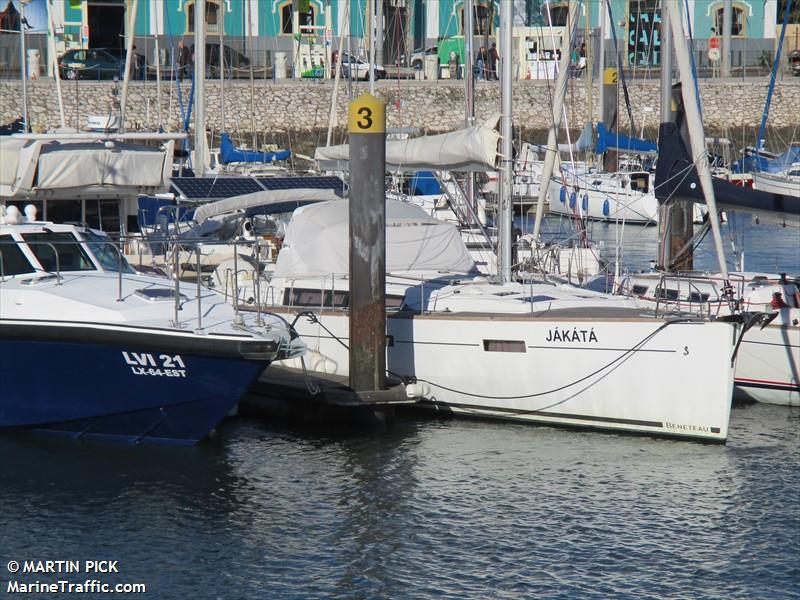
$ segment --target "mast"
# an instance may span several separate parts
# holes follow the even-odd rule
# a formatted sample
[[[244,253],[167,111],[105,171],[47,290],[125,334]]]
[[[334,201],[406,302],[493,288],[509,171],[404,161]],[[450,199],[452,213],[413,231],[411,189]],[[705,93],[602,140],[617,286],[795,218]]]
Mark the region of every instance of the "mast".
[[[572,30],[576,22],[580,0],[571,0],[569,4],[568,25],[568,30],[562,39],[561,56],[559,64],[559,70],[553,102],[551,126],[548,135],[547,148],[540,183],[533,234],[533,239],[538,241],[544,212],[544,206],[547,196],[557,154],[557,137],[560,127],[564,101],[566,95],[567,79],[569,73],[570,53],[570,41]]]
[[[658,265],[665,268],[670,266],[674,259],[689,243],[694,234],[693,217],[693,203],[668,201],[659,205],[659,234]],[[661,37],[662,41],[661,54],[660,103],[660,123],[666,123],[675,121],[672,106],[672,49],[673,45],[669,13],[662,9],[661,24]],[[693,266],[693,256],[691,250],[687,250],[675,266],[676,270],[691,270]]]
[[[375,31],[375,41],[376,45],[375,58],[375,64],[384,65],[384,54],[383,50],[384,46],[384,0],[375,0],[376,6],[375,13],[375,20],[376,24]]]
[[[125,131],[125,122],[128,86],[130,79],[132,56],[133,52],[134,30],[138,6],[138,1],[132,1],[128,0],[126,3],[126,13],[128,17],[126,36],[126,46],[125,69],[123,76],[122,94],[120,108],[120,130]]]
[[[732,0],[723,0],[723,13],[721,67],[721,77],[725,78],[730,77],[731,45],[732,13]]]
[[[60,74],[58,66],[58,62],[56,54],[55,35],[55,30],[52,12],[52,0],[47,0],[47,7],[48,28],[49,50],[52,56],[51,60],[53,67],[53,75],[56,86],[57,96],[59,109],[60,125],[63,129],[66,126],[63,99],[62,94]]]
[[[369,93],[374,96],[375,94],[375,43],[376,33],[375,6],[376,0],[368,0],[368,7],[372,9],[368,15],[367,21],[370,29],[369,48]]]
[[[722,277],[727,281],[728,273],[724,253],[718,213],[711,175],[705,145],[705,135],[697,97],[693,86],[681,85],[685,108],[693,161],[697,169],[699,179],[708,210],[715,247]],[[669,16],[676,59],[681,81],[686,83],[692,79],[692,67],[687,40],[684,35],[682,12],[677,2],[665,2]]]
[[[605,100],[604,80],[604,76],[603,72],[605,67],[606,40],[607,30],[607,13],[604,6],[604,0],[598,1],[598,14],[600,25],[600,39],[599,50],[597,59],[599,79],[600,83],[599,88],[599,99],[598,104],[600,112],[598,121],[602,122],[603,116],[603,108]]]
[[[225,70],[224,47],[224,31],[225,11],[224,8],[220,11],[223,15],[219,18],[220,22],[219,43],[219,55],[218,59],[219,71],[219,76],[220,128],[220,132],[225,132],[226,128],[225,123],[225,91],[224,86]],[[253,52],[252,46],[250,46],[250,52]]]
[[[26,133],[30,132],[30,126],[28,116],[27,85],[26,47],[25,32],[25,20],[24,16],[25,2],[20,2],[19,6],[20,14],[20,33],[21,37],[20,46],[20,65],[22,89],[23,116],[24,126],[24,130]]]
[[[249,70],[251,110],[250,116],[252,140],[252,147],[255,151],[258,147],[255,118],[255,90],[253,66],[253,60],[250,60]],[[252,11],[253,3],[249,0],[246,5],[247,17],[247,32],[248,47],[251,53],[253,52],[252,21]]]
[[[511,253],[513,222],[513,214],[511,198],[513,188],[512,171],[513,156],[512,143],[512,55],[512,44],[513,0],[500,0],[500,13],[501,101],[501,163],[499,187],[499,231],[498,274],[502,283],[511,282]]]
[[[781,54],[789,18],[793,2],[792,0],[787,0],[780,36],[771,74],[769,86],[761,121],[757,136],[756,149],[759,150],[763,149],[766,124],[769,112],[780,62]]]
[[[194,12],[195,44],[195,62],[194,66],[195,88],[195,138],[194,148],[195,152],[194,165],[195,174],[199,177],[205,177],[205,158],[206,148],[205,125],[205,11],[205,0],[196,0]]]
[[[464,0],[464,8],[465,62],[465,124],[467,128],[471,127],[475,124],[474,103],[474,72],[473,68],[474,60],[474,40],[473,36],[474,28],[474,4],[473,0]],[[474,208],[475,206],[475,177],[473,172],[469,172],[466,177],[466,194],[468,203]]]
[[[350,1],[345,2],[344,25],[341,29],[337,48],[338,52],[338,58],[335,67],[334,83],[329,114],[329,118],[326,142],[326,147],[331,146],[332,131],[335,125],[336,119],[336,111],[338,96],[338,90],[341,77],[341,68],[342,58],[344,47],[344,38],[346,31],[349,37],[350,23]]]

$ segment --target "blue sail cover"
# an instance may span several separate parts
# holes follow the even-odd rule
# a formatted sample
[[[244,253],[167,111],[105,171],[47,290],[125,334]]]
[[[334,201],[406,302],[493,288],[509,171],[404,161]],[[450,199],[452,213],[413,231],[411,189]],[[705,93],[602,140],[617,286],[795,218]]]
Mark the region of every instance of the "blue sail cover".
[[[616,132],[611,132],[607,130],[603,123],[598,123],[597,128],[598,137],[596,148],[596,153],[602,153],[608,150],[616,150],[624,152],[631,152],[640,154],[649,153],[657,153],[657,144],[651,141],[639,139]]]
[[[417,171],[412,178],[409,188],[412,195],[435,195],[443,193],[441,187],[434,173],[430,171]]]
[[[792,145],[784,152],[776,157],[768,156],[761,153],[757,153],[753,150],[749,151],[745,151],[745,155],[740,159],[731,165],[731,171],[735,173],[742,173],[763,172],[774,173],[785,170],[794,163],[800,161],[800,145]]]
[[[236,162],[267,163],[279,160],[284,160],[288,159],[291,153],[289,150],[280,150],[276,152],[263,152],[248,150],[242,150],[235,147],[227,133],[221,133],[220,156],[219,156],[221,164],[226,164]]]

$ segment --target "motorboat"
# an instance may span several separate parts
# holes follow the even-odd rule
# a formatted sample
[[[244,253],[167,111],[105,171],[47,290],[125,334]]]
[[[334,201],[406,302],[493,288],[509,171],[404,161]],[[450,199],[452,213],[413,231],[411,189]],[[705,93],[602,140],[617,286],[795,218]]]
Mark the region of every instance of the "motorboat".
[[[262,314],[245,316],[235,310],[220,294],[201,286],[181,287],[180,281],[137,274],[105,234],[83,227],[38,221],[33,205],[26,207],[24,216],[13,204],[0,210],[0,380],[4,383],[0,403],[0,429],[45,431],[83,439],[104,439],[131,443],[192,444],[202,439],[232,410],[251,384],[274,361],[303,354],[303,344],[280,317]]]

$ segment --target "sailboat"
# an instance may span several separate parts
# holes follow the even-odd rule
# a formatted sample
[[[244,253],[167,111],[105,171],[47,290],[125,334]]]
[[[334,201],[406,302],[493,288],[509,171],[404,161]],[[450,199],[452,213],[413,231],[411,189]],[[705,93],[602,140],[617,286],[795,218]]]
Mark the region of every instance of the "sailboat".
[[[785,276],[756,273],[728,273],[724,261],[720,261],[720,273],[680,273],[636,274],[621,281],[619,287],[622,292],[639,297],[662,310],[727,315],[742,311],[765,311],[770,316],[744,332],[739,348],[735,379],[737,396],[762,402],[791,405],[800,404],[800,298],[797,285]],[[711,175],[701,142],[703,130],[694,89],[686,90],[686,81],[691,81],[688,51],[681,31],[675,33],[675,50],[684,84],[675,86],[673,100],[677,108],[674,122],[661,123],[659,139],[659,158],[656,173],[656,189],[661,201],[708,203],[711,226],[718,207],[743,210],[785,223],[797,222],[800,212],[797,200],[781,194],[743,188]],[[680,25],[678,8],[670,6],[671,19]],[[715,231],[715,244],[721,248],[721,241]]]
[[[439,239],[439,256],[461,256],[459,269],[442,267],[413,277],[388,255],[387,275],[394,278],[389,296],[396,307],[387,318],[387,371],[418,382],[423,398],[422,405],[439,412],[566,426],[722,442],[727,438],[737,326],[731,322],[688,316],[664,318],[645,311],[634,301],[551,283],[511,282],[511,63],[502,62],[503,102],[499,162],[502,183],[499,281],[475,276],[464,259],[460,237],[435,233],[443,230],[422,213],[405,212],[388,221],[402,241],[406,257],[427,257]],[[349,206],[344,199],[297,209],[289,224],[272,280],[264,279],[259,293],[263,306],[288,318],[317,357],[305,365],[309,371],[348,373],[348,244],[344,223]],[[503,56],[511,57],[511,0],[503,0],[501,5]]]

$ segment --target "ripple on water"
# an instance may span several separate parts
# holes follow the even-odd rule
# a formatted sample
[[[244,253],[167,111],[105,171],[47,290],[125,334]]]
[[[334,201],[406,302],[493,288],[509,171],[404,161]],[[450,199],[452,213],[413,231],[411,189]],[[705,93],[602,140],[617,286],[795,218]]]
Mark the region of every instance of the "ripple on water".
[[[502,598],[541,597],[734,598],[791,597],[797,589],[800,546],[797,412],[778,407],[750,406],[734,409],[727,447],[496,423],[401,419],[389,430],[332,433],[276,428],[241,419],[226,423],[219,438],[193,449],[124,448],[25,438],[0,437],[0,498],[4,512],[0,532],[7,558],[84,558],[100,554],[120,560],[126,580],[147,582],[159,597],[202,597],[361,598]]]

